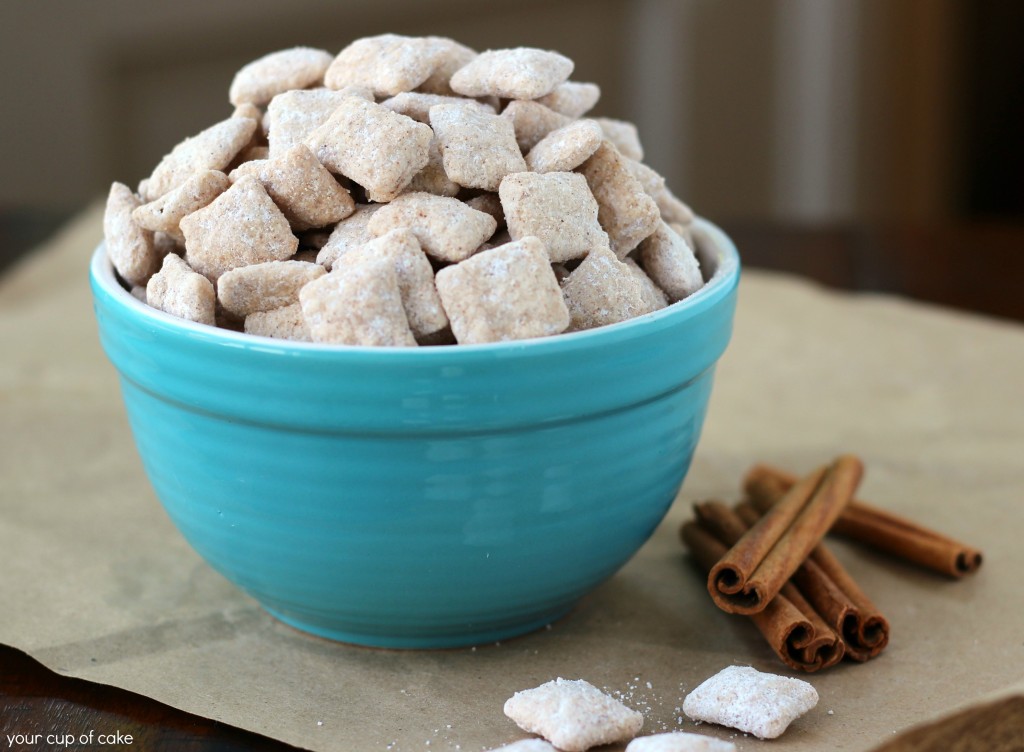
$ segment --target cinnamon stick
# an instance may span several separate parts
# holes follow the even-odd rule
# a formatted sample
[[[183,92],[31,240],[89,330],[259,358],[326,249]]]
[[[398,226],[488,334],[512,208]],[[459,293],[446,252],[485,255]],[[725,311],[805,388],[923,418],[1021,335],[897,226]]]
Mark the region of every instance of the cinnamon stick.
[[[982,553],[978,550],[940,533],[858,499],[849,502],[829,531],[948,576],[958,578],[977,571],[982,562]],[[765,465],[756,465],[747,473],[743,484],[745,493],[758,508],[763,510],[781,501],[796,484],[798,478],[782,470]]]
[[[842,639],[846,657],[861,662],[877,656],[889,642],[889,624],[880,612],[827,547],[822,543],[814,548],[807,559],[793,575],[792,582],[813,608]],[[743,502],[736,506],[736,514],[746,525],[754,525],[761,515],[760,511],[749,502]]]
[[[844,647],[840,637],[826,624],[792,584],[787,583],[763,610],[751,616],[752,621],[781,660],[792,668],[808,672],[814,672],[833,665],[843,657]],[[698,520],[685,523],[681,530],[682,537],[700,568],[706,573],[725,555],[729,548],[745,531],[745,527],[729,520],[733,513],[722,502],[709,502],[697,509]],[[731,525],[739,531],[733,535],[722,534]],[[710,521],[720,517],[725,523],[717,526]]]
[[[864,470],[858,458],[845,454],[831,464],[797,481],[735,544],[711,569],[708,579],[708,589],[715,603],[725,611],[750,615],[763,610],[796,571],[832,526],[852,496]]]

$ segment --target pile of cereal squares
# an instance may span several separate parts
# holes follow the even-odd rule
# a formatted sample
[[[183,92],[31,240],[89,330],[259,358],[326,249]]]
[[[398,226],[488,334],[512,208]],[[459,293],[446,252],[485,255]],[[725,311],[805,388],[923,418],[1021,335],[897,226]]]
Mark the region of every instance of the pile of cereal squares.
[[[184,319],[262,336],[342,345],[401,346],[483,343],[540,337],[612,324],[657,310],[688,296],[705,283],[693,249],[692,212],[668,190],[662,177],[646,165],[635,125],[620,120],[582,117],[600,98],[597,84],[569,80],[575,63],[559,53],[526,47],[478,52],[447,38],[384,35],[356,40],[336,55],[303,46],[271,53],[241,68],[229,88],[232,116],[179,143],[133,191],[119,182],[111,185],[104,221],[107,252],[124,286],[148,305]]]

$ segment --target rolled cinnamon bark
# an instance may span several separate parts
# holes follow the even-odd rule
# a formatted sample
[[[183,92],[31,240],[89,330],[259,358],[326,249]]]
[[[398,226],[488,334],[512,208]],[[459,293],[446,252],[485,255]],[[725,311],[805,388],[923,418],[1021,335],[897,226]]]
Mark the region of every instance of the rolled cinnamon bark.
[[[762,611],[778,593],[832,526],[852,497],[863,471],[861,461],[852,455],[843,455],[831,464],[797,481],[736,543],[711,569],[708,579],[708,589],[715,603],[725,611],[749,615]]]
[[[951,577],[959,578],[976,571],[982,564],[982,553],[978,550],[935,531],[857,499],[852,499],[829,531]],[[797,478],[791,474],[779,469],[765,465],[756,465],[746,475],[743,486],[746,494],[759,509],[765,510],[782,499],[795,485]]]
[[[846,657],[861,662],[877,656],[889,642],[889,623],[830,551],[822,542],[813,549],[808,558],[795,572],[791,581],[809,604],[842,639]],[[736,514],[747,525],[754,525],[762,514],[749,501],[736,506]]]
[[[842,658],[844,651],[842,640],[818,615],[791,583],[787,583],[763,610],[751,616],[751,620],[780,659],[787,665],[798,670],[813,672],[832,666]],[[711,530],[698,520],[683,524],[680,534],[701,570],[706,573],[728,551],[729,543],[720,539],[721,530]],[[731,510],[719,502],[708,502],[719,507],[703,514],[705,521],[711,515],[731,515]]]

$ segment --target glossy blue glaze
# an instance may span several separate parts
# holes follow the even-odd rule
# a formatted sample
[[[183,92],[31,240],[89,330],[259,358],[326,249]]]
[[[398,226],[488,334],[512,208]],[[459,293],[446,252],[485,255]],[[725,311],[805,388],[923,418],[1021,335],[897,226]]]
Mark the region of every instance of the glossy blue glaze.
[[[702,291],[667,309],[614,326],[546,339],[472,346],[397,349],[326,346],[267,339],[191,324],[146,307],[119,286],[100,247],[92,260],[91,280],[102,345],[121,377],[122,392],[140,456],[158,497],[187,540],[211,565],[284,622],[331,639],[388,647],[445,647],[493,641],[541,626],[565,613],[581,596],[619,569],[649,537],[673,501],[689,466],[707,407],[714,367],[730,337],[740,265],[733,245],[714,225],[697,220],[717,247],[715,276]]]

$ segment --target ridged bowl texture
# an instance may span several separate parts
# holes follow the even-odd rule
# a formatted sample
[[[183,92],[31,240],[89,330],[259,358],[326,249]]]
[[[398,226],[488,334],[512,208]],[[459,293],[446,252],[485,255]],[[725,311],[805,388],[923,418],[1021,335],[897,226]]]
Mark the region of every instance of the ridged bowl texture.
[[[706,411],[715,365],[730,339],[740,259],[728,237],[708,222],[696,220],[713,244],[714,275],[702,290],[669,308],[616,325],[556,337],[485,345],[408,348],[343,347],[273,340],[190,323],[145,306],[119,285],[101,245],[94,253],[90,273],[100,340],[119,376],[127,414],[145,471],[173,523],[209,564],[286,623],[324,637],[367,645],[411,648],[450,647],[498,640],[549,624],[622,566],[650,536],[674,500],[690,464]]]

